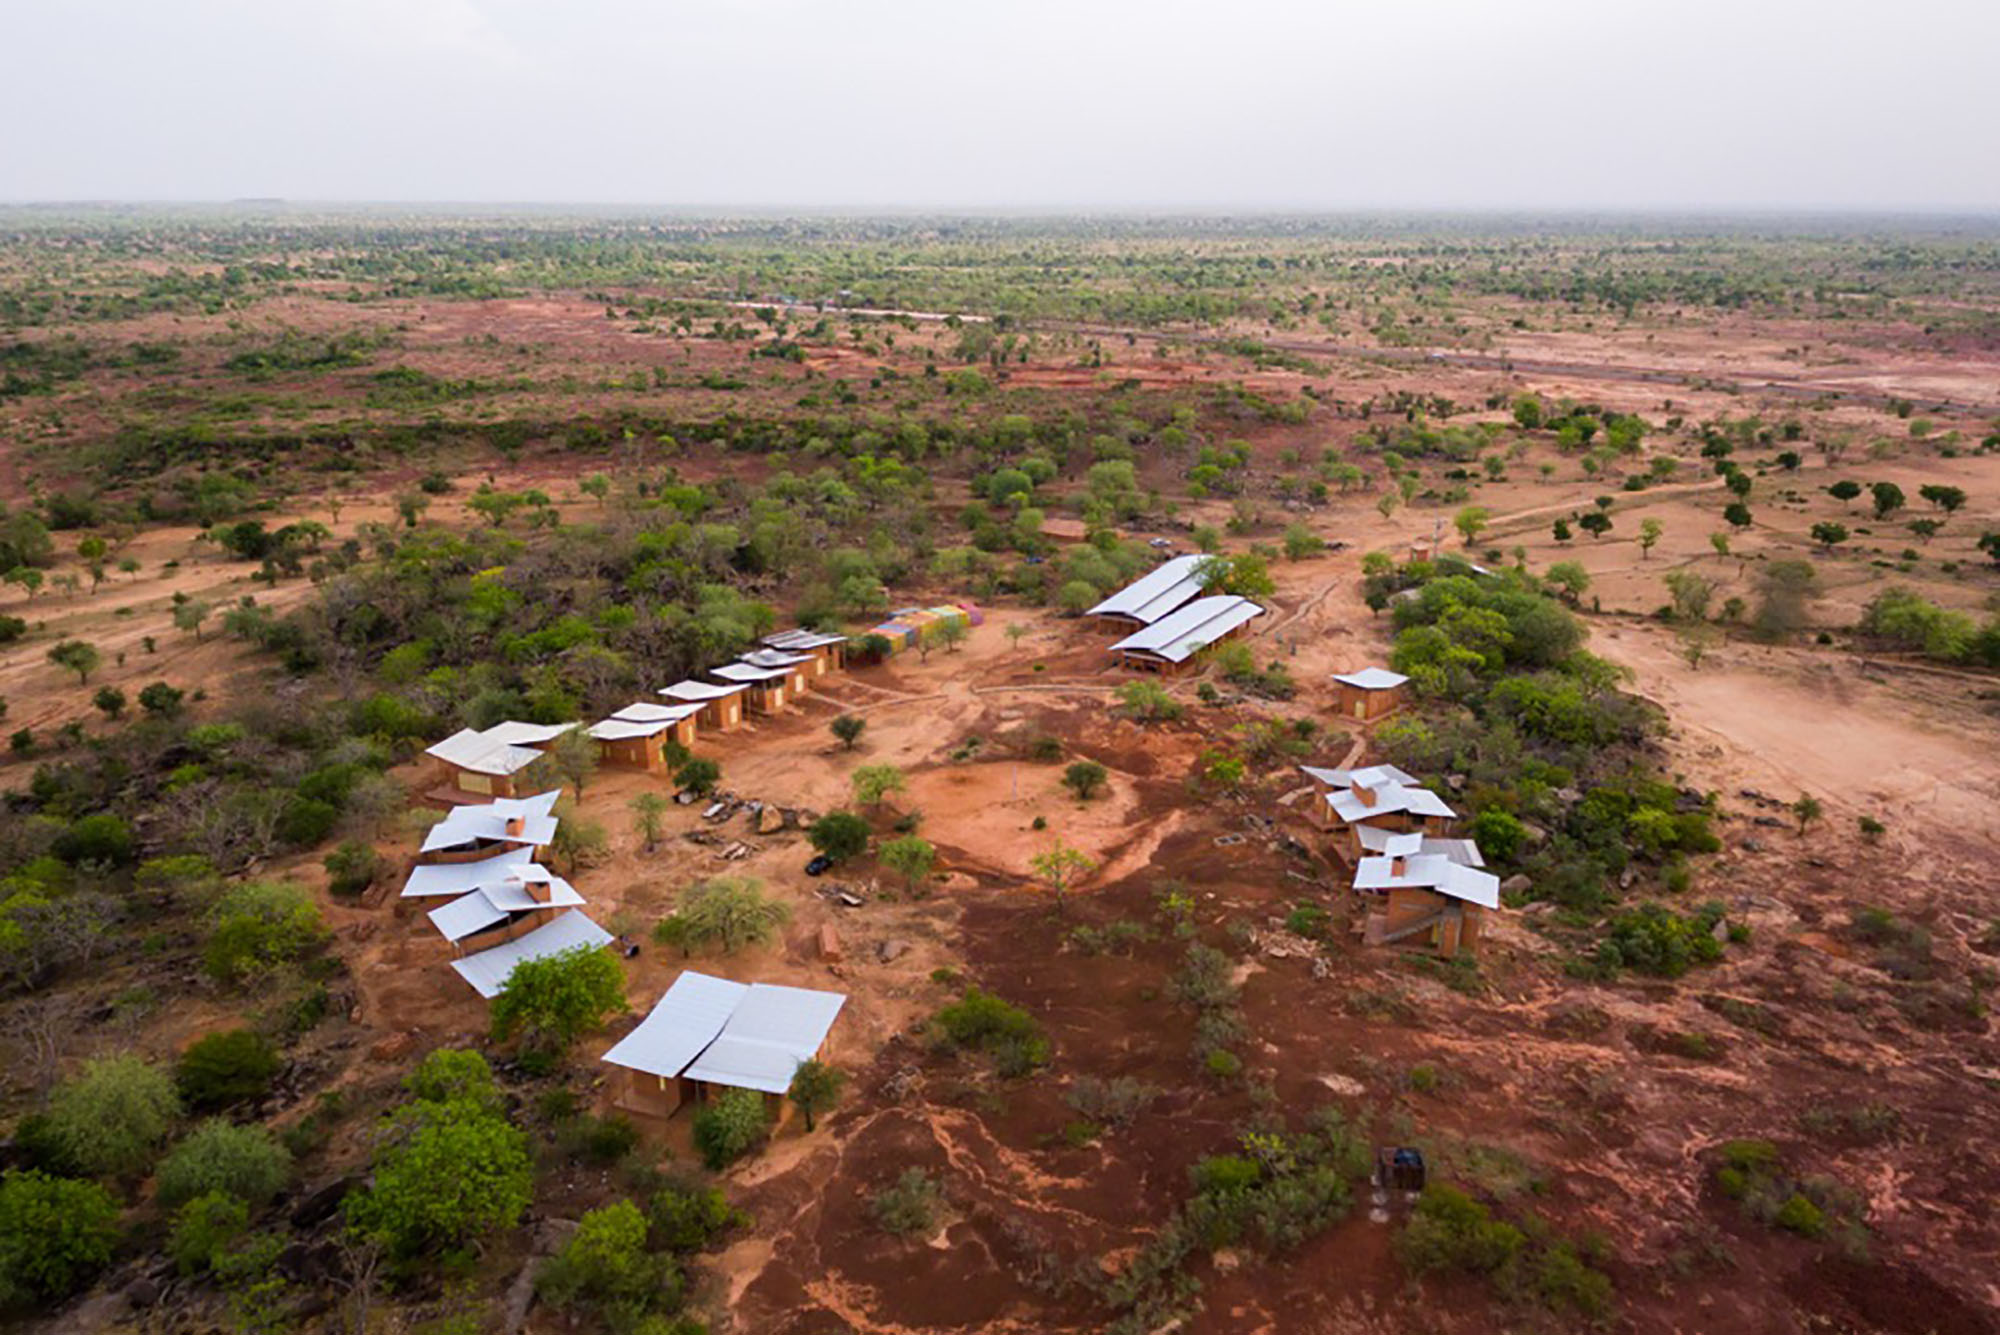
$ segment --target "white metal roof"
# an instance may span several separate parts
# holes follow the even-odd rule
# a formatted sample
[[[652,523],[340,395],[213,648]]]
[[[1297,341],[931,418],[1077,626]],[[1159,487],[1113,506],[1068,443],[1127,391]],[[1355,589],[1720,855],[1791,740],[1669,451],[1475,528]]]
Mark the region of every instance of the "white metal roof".
[[[483,841],[508,843],[528,849],[546,844],[553,838],[558,822],[551,812],[561,792],[556,790],[525,798],[495,800],[489,803],[460,806],[453,809],[428,832],[420,847],[427,853]],[[523,821],[523,828],[520,834],[509,834],[506,827],[508,820],[517,816]]]
[[[700,704],[686,703],[665,705],[642,701],[637,701],[622,707],[609,716],[613,720],[636,722],[676,722],[699,713]]]
[[[757,983],[742,998],[720,1033],[684,1073],[691,1079],[778,1094],[786,1093],[797,1065],[815,1056],[846,1000],[843,994]]]
[[[676,720],[634,721],[614,717],[592,725],[587,732],[589,736],[598,741],[615,741],[654,736],[673,727]]]
[[[1423,835],[1419,833],[1398,833],[1380,827],[1363,824],[1355,827],[1360,846],[1368,853],[1393,856],[1409,856],[1417,854],[1432,854],[1445,856],[1462,865],[1475,868],[1484,867],[1483,857],[1474,840],[1463,838],[1448,838]]]
[[[1264,609],[1250,600],[1232,595],[1218,595],[1197,599],[1114,644],[1111,649],[1151,653],[1171,662],[1181,662],[1263,613]]]
[[[721,1032],[730,1015],[750,989],[747,985],[684,969],[639,1026],[604,1054],[604,1061],[668,1079],[680,1075]]]
[[[660,689],[657,693],[668,698],[691,702],[704,703],[737,694],[747,688],[747,683],[736,683],[725,685],[690,680],[686,680]]]
[[[1388,814],[1406,812],[1417,815],[1451,819],[1456,817],[1455,811],[1436,794],[1425,788],[1392,782],[1371,787],[1374,799],[1372,803],[1364,803],[1351,788],[1335,790],[1327,794],[1325,799],[1334,812],[1342,821],[1350,823]]]
[[[427,916],[447,940],[456,942],[502,922],[514,913],[543,908],[568,908],[580,906],[586,901],[565,881],[551,876],[549,901],[538,900],[523,883],[477,889],[432,911]]]
[[[501,740],[487,733],[469,729],[463,729],[425,750],[427,754],[459,769],[497,776],[511,775],[540,759],[542,753],[528,747]]]
[[[507,878],[546,873],[532,861],[533,848],[516,847],[506,849],[492,857],[470,862],[419,865],[413,868],[401,893],[401,897],[457,896]]]
[[[1358,782],[1365,786],[1378,786],[1391,783],[1417,785],[1419,780],[1394,765],[1382,764],[1351,769],[1325,768],[1309,766],[1299,766],[1300,771],[1328,788],[1347,788]]]
[[[485,998],[497,996],[515,967],[522,961],[546,957],[581,947],[601,948],[613,941],[611,935],[580,911],[571,909],[526,935],[492,948],[451,962],[451,967]]]
[[[1198,553],[1172,558],[1090,608],[1085,615],[1112,615],[1135,619],[1149,626],[1202,593],[1201,566],[1213,557]]]
[[[1356,672],[1335,675],[1333,680],[1364,690],[1384,690],[1400,686],[1409,680],[1407,676],[1379,667],[1371,666]]]
[[[1420,854],[1413,857],[1374,856],[1361,858],[1357,864],[1353,886],[1358,890],[1377,890],[1399,888],[1428,889],[1490,909],[1499,907],[1499,879],[1490,873],[1463,865],[1442,854]],[[1400,874],[1396,869],[1399,862],[1402,868]]]
[[[741,661],[755,666],[768,668],[789,667],[812,662],[812,655],[789,653],[767,648],[750,651],[740,656]]]
[[[763,637],[762,643],[771,648],[783,650],[809,650],[846,642],[849,637],[840,634],[810,631],[802,628],[777,633]]]
[[[728,681],[750,684],[777,680],[791,676],[788,668],[763,668],[740,662],[724,664],[711,670],[712,675]]]

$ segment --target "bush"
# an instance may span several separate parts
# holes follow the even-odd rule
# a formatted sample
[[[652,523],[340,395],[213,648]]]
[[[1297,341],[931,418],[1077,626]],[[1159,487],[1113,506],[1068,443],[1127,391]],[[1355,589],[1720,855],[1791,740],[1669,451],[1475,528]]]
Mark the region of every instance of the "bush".
[[[96,1059],[53,1094],[45,1121],[46,1134],[68,1162],[87,1175],[120,1177],[135,1176],[151,1164],[156,1147],[164,1141],[179,1111],[179,1102],[168,1074],[130,1055]]]
[[[678,1252],[692,1252],[704,1249],[730,1230],[747,1222],[747,1218],[730,1206],[720,1190],[710,1186],[668,1183],[655,1192],[648,1203],[647,1212],[653,1239],[658,1246]]]
[[[837,863],[859,855],[866,850],[871,832],[868,823],[856,814],[845,811],[832,811],[821,817],[808,829],[808,839],[816,850]]]
[[[456,1249],[516,1223],[532,1198],[532,1168],[525,1136],[498,1112],[493,1103],[473,1092],[442,1101],[420,1098],[391,1115],[374,1160],[373,1185],[346,1198],[349,1225],[358,1235],[379,1243],[395,1256],[406,1260],[436,1248]],[[455,1082],[472,1075],[471,1063],[454,1064],[448,1076]],[[423,1074],[421,1084],[434,1085],[441,1069]]]
[[[1108,777],[1108,772],[1102,764],[1087,760],[1080,760],[1069,765],[1064,772],[1062,782],[1080,801],[1088,801],[1103,789]]]
[[[661,944],[676,946],[685,953],[710,946],[718,947],[729,954],[747,945],[767,943],[790,917],[789,907],[766,896],[760,881],[753,878],[717,878],[696,883],[684,891],[675,912],[656,926],[654,936]]]
[[[604,1118],[582,1115],[569,1118],[557,1129],[557,1142],[562,1151],[573,1159],[601,1167],[616,1165],[637,1148],[640,1141],[639,1132],[629,1119],[619,1114]]]
[[[122,819],[112,814],[101,812],[79,818],[54,840],[51,851],[64,862],[74,865],[126,866],[133,860],[135,843],[131,830]]]
[[[1067,1094],[1067,1102],[1074,1111],[1093,1122],[1107,1126],[1122,1126],[1134,1120],[1161,1095],[1157,1087],[1132,1077],[1117,1077],[1109,1080],[1087,1075],[1078,1078]]]
[[[291,1157],[262,1126],[237,1126],[220,1118],[202,1122],[165,1157],[157,1171],[156,1196],[163,1205],[172,1207],[211,1193],[223,1193],[255,1206],[268,1202],[282,1190],[290,1175]]]
[[[183,1053],[176,1066],[174,1083],[187,1108],[196,1111],[211,1111],[263,1096],[285,1063],[277,1048],[267,1039],[249,1028],[212,1033],[196,1041]]]
[[[649,1313],[677,1310],[682,1300],[683,1280],[674,1257],[646,1251],[647,1225],[645,1217],[631,1201],[625,1200],[584,1213],[573,1236],[543,1265],[536,1278],[537,1291],[556,1308],[594,1313],[614,1331],[634,1330]]]
[[[600,1025],[606,1017],[626,1010],[624,969],[616,957],[599,947],[583,945],[552,955],[520,961],[512,970],[490,1008],[493,1039],[503,1042],[518,1036],[526,1047],[554,1055],[566,1051],[578,1037]]]
[[[897,1236],[927,1235],[934,1230],[938,1211],[943,1202],[943,1190],[924,1169],[912,1167],[904,1170],[892,1184],[878,1192],[870,1202],[870,1214],[882,1229]]]
[[[118,1234],[118,1205],[110,1194],[96,1184],[52,1177],[33,1169],[0,1176],[0,1307],[12,1306],[22,1298],[52,1303],[77,1291],[111,1261]]]
[[[489,1064],[483,1055],[471,1049],[436,1049],[428,1054],[404,1080],[404,1088],[418,1101],[437,1103],[464,1102],[492,1111],[500,1109],[501,1098]]]
[[[371,845],[358,840],[347,840],[325,858],[323,864],[329,875],[329,892],[337,896],[349,897],[358,895],[371,888],[386,867],[385,861]]]
[[[1657,904],[1646,904],[1635,910],[1619,914],[1612,920],[1610,936],[1598,949],[1598,965],[1609,973],[1622,968],[1661,977],[1679,977],[1697,964],[1710,963],[1720,958],[1724,949],[1712,933],[1721,916],[1719,909],[1709,909],[1695,915],[1678,914]]]
[[[183,1275],[191,1276],[214,1267],[218,1258],[229,1251],[249,1230],[250,1209],[245,1202],[229,1194],[217,1192],[198,1197],[186,1203],[176,1215],[166,1250]]]
[[[1526,1236],[1515,1226],[1493,1219],[1488,1209],[1454,1188],[1433,1184],[1421,1196],[1409,1223],[1398,1240],[1398,1250],[1405,1264],[1415,1271],[1461,1271],[1490,1275],[1513,1263],[1526,1244]]]
[[[1048,1062],[1050,1046],[1038,1023],[1027,1012],[973,986],[969,987],[961,999],[940,1009],[933,1020],[948,1042],[958,1047],[975,1049],[994,1057],[998,1068],[1003,1075],[1020,1075]]]
[[[718,1171],[747,1154],[762,1142],[768,1130],[762,1095],[753,1090],[732,1088],[721,1092],[695,1114],[692,1130],[695,1147],[710,1171]]]
[[[249,882],[228,889],[214,909],[210,937],[204,949],[204,967],[213,979],[225,985],[240,985],[320,950],[328,937],[316,905],[306,891],[289,883]]]

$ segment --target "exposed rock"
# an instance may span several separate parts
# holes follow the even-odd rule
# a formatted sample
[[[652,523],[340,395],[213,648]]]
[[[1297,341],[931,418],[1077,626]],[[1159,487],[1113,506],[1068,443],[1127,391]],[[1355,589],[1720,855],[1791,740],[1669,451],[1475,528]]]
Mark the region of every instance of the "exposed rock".
[[[411,1053],[417,1044],[415,1034],[406,1030],[389,1035],[376,1043],[369,1049],[369,1056],[371,1060],[387,1062],[397,1061]]]
[[[766,805],[758,811],[755,818],[753,828],[758,835],[770,835],[778,833],[784,829],[785,823],[783,815],[777,808]]]
[[[1763,851],[1763,846],[1760,841],[1753,839],[1744,839],[1740,845],[1741,849],[1746,852],[1757,853]]]
[[[292,1211],[291,1224],[300,1230],[313,1228],[331,1218],[347,1194],[359,1184],[359,1177],[349,1176],[333,1180],[309,1192]]]
[[[1718,919],[1711,929],[1711,934],[1717,942],[1727,942],[1729,934],[1729,925],[1726,920]]]
[[[898,939],[890,939],[879,942],[876,952],[879,962],[890,963],[908,953],[912,947],[909,942]]]
[[[1454,773],[1446,777],[1446,784],[1453,792],[1462,792],[1467,782],[1467,775]]]
[[[1637,875],[1637,868],[1629,865],[1621,871],[1619,878],[1619,886],[1621,890],[1629,889],[1636,879]]]
[[[161,1285],[152,1278],[141,1276],[124,1289],[124,1296],[133,1309],[142,1311],[154,1307],[159,1301],[162,1295]]]
[[[1499,888],[1502,895],[1513,895],[1523,893],[1532,888],[1532,879],[1524,873],[1517,873],[1502,881]]]
[[[1556,790],[1554,796],[1565,805],[1573,805],[1582,800],[1582,792],[1570,786]]]
[[[1546,843],[1549,837],[1548,832],[1545,828],[1531,822],[1522,822],[1523,839],[1529,848],[1539,847]]]

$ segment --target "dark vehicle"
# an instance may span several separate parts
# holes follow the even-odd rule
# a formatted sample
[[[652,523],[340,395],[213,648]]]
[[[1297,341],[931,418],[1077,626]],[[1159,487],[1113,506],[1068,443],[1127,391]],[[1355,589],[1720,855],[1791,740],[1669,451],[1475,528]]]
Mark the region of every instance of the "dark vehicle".
[[[824,854],[813,857],[805,866],[805,873],[809,876],[817,877],[826,872],[833,864],[833,860]]]
[[[1379,1148],[1376,1157],[1375,1183],[1379,1186],[1390,1190],[1414,1193],[1423,1191],[1426,1180],[1426,1168],[1424,1158],[1419,1150],[1409,1147]]]

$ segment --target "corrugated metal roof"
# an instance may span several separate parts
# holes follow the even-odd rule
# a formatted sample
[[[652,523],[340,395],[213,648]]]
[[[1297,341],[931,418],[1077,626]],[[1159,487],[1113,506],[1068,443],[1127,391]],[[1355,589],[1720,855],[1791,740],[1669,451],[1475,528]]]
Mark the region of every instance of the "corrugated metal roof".
[[[726,680],[748,684],[764,682],[786,678],[791,674],[787,668],[762,668],[740,662],[721,665],[711,670],[712,675]]]
[[[507,843],[529,848],[546,844],[553,836],[558,823],[551,813],[561,791],[556,790],[526,798],[496,800],[490,803],[461,806],[453,809],[428,832],[421,846],[425,853],[486,841]],[[506,827],[508,820],[518,816],[524,822],[521,834],[508,834]]]
[[[541,752],[526,747],[497,740],[484,733],[469,729],[463,729],[427,749],[425,753],[459,769],[497,776],[512,775],[541,758]]]
[[[629,704],[610,715],[610,719],[633,722],[676,722],[699,713],[700,705],[692,703],[665,705],[642,701]]]
[[[747,688],[747,683],[735,683],[726,685],[686,680],[660,689],[657,693],[667,698],[700,703],[704,703],[737,694]]]
[[[637,721],[615,718],[611,718],[592,725],[588,731],[589,736],[598,741],[615,741],[654,736],[673,728],[676,720]]]
[[[762,643],[771,648],[783,650],[809,650],[846,642],[849,637],[839,634],[812,631],[803,629],[795,629],[764,636]]]
[[[1374,856],[1361,858],[1357,864],[1353,885],[1356,890],[1382,890],[1400,888],[1428,889],[1491,909],[1499,907],[1499,879],[1489,873],[1463,865],[1442,854],[1420,854],[1413,857]],[[1394,869],[1399,861],[1403,868],[1400,874]]]
[[[472,862],[419,865],[413,868],[401,893],[401,897],[432,897],[461,895],[487,884],[542,871],[532,860],[532,848],[509,848],[491,857]]]
[[[1353,673],[1334,675],[1334,680],[1363,690],[1376,690],[1391,689],[1407,682],[1408,677],[1380,667],[1372,666]]]
[[[1214,558],[1204,554],[1191,554],[1170,559],[1089,609],[1085,615],[1116,615],[1152,624],[1203,592],[1198,575],[1204,563]]]
[[[1404,812],[1447,819],[1456,818],[1456,812],[1436,794],[1425,788],[1390,782],[1371,787],[1374,798],[1373,804],[1364,803],[1351,788],[1335,790],[1327,795],[1326,800],[1336,815],[1344,822],[1364,821],[1372,817]]]
[[[1235,595],[1218,595],[1198,599],[1112,645],[1114,651],[1150,653],[1171,662],[1180,662],[1232,632],[1265,611],[1259,604]]]
[[[787,653],[771,649],[759,649],[740,655],[741,661],[759,667],[772,668],[789,667],[812,662],[812,655]]]
[[[497,996],[515,967],[525,960],[541,958],[580,948],[602,948],[613,940],[611,935],[580,911],[572,909],[533,931],[515,940],[452,962],[450,966],[485,998]]]
[[[846,999],[842,994],[766,984],[753,985],[730,1016],[720,1035],[685,1072],[688,1078],[776,1094],[786,1093],[796,1066],[817,1054]]]
[[[732,1012],[750,989],[747,985],[684,969],[641,1023],[603,1055],[604,1061],[668,1079],[680,1075],[721,1032]]]

